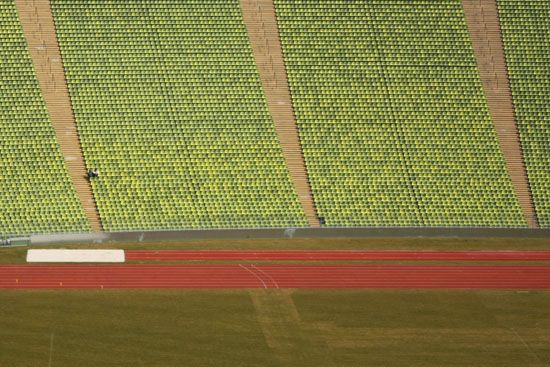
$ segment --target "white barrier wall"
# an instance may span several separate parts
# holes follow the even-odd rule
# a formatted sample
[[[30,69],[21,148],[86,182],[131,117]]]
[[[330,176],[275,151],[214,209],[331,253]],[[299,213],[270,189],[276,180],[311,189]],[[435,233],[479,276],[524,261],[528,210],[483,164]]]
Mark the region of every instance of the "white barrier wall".
[[[27,262],[32,263],[121,263],[125,262],[125,255],[124,250],[75,250],[53,249],[30,249],[27,253]]]

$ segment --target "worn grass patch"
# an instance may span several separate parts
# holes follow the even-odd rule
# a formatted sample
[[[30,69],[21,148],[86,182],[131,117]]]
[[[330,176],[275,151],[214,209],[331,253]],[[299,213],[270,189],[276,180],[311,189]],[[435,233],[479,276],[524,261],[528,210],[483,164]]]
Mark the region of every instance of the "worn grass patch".
[[[360,291],[332,292],[302,291],[294,294],[293,299],[304,327],[313,333],[321,334],[331,352],[332,361],[339,366],[546,366],[550,364],[550,307],[550,292],[440,291]]]

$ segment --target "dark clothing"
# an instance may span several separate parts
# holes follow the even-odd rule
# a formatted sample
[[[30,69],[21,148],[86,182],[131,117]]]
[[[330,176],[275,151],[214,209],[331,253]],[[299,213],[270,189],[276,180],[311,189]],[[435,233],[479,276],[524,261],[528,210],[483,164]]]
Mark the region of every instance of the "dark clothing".
[[[88,178],[90,179],[99,177],[99,173],[97,169],[95,170],[88,170],[87,175]]]

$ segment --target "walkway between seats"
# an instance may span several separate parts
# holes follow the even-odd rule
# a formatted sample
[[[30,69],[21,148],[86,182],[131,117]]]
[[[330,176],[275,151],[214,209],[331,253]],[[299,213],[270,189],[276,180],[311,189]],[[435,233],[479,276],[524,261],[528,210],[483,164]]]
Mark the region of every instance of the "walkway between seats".
[[[99,232],[101,228],[100,219],[90,185],[86,178],[86,168],[81,148],[64,73],[62,61],[49,0],[15,0],[16,5],[40,86],[47,108],[71,178],[92,229]]]
[[[293,183],[306,216],[311,227],[320,227],[319,220],[317,216],[309,182],[294,114],[279,35],[274,5],[272,0],[241,0],[241,7],[245,24],[246,24],[257,67],[259,72],[270,113],[273,119],[285,160]]]
[[[513,185],[525,218],[530,228],[539,228],[533,203],[525,166],[517,127],[515,119],[514,109],[508,77],[496,0],[462,0],[463,7],[477,63],[490,113],[494,123],[499,141]]]

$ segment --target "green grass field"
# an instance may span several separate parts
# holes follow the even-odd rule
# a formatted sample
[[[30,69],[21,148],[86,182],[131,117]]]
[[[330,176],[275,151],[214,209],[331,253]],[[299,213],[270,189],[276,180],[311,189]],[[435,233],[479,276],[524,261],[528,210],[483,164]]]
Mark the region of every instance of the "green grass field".
[[[341,291],[241,290],[233,291],[0,291],[0,367],[36,366],[69,367],[107,366],[416,366],[549,366],[550,357],[550,292],[454,291]]]

